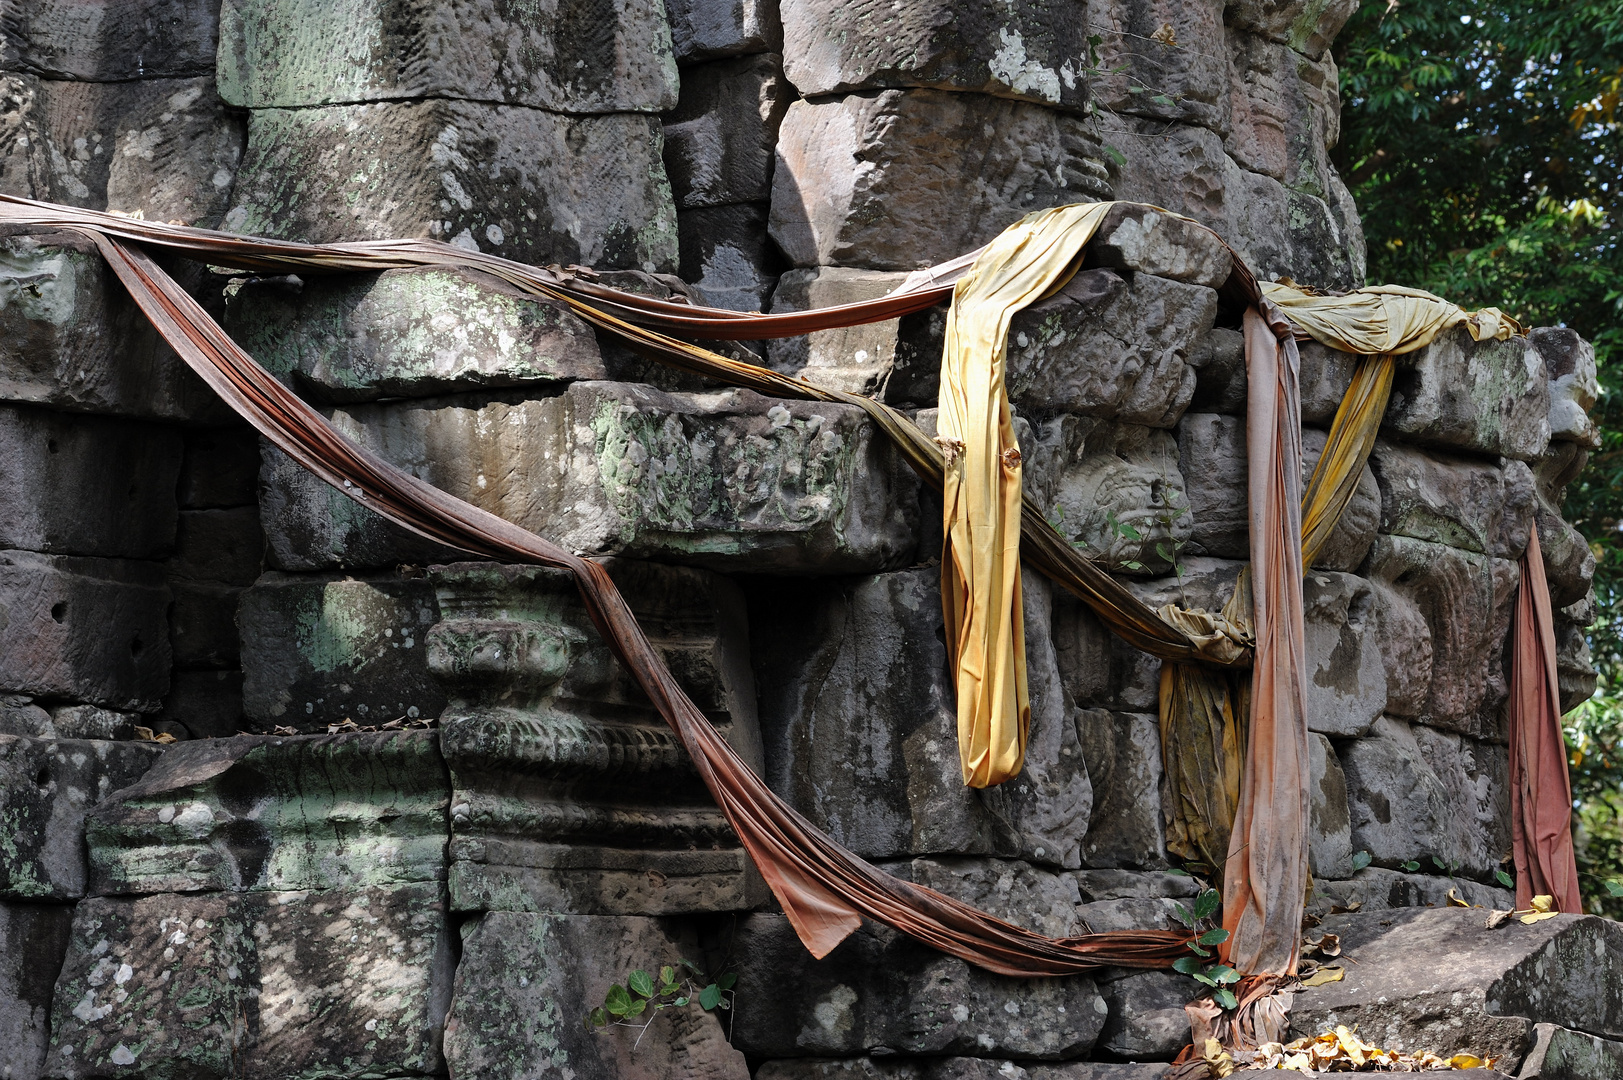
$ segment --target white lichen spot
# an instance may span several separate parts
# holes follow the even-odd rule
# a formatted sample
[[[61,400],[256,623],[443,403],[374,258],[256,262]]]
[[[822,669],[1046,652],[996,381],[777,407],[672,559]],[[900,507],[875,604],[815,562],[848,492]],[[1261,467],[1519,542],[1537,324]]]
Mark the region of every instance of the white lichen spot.
[[[118,1043],[111,1053],[109,1059],[114,1065],[125,1066],[132,1065],[136,1059],[135,1054],[122,1043]]]
[[[502,229],[498,225],[492,224],[487,227],[485,231],[487,238],[492,245],[498,246],[504,243],[505,239],[505,235]]]
[[[962,1023],[967,1022],[970,1017],[970,1012],[966,1005],[961,1003],[953,1006],[952,1011],[952,1015],[955,1022]]]
[[[115,984],[121,986],[133,977],[133,969],[130,964],[126,963],[120,965],[113,975],[113,980]]]
[[[1018,30],[1012,32],[1007,28],[999,28],[1001,46],[989,62],[990,73],[1018,93],[1031,93],[1050,101],[1058,102],[1061,98],[1061,73],[1045,67],[1027,57],[1022,37]]]
[[[465,228],[449,242],[454,246],[456,246],[465,250],[475,252],[479,250],[476,242],[473,238],[470,229]]]

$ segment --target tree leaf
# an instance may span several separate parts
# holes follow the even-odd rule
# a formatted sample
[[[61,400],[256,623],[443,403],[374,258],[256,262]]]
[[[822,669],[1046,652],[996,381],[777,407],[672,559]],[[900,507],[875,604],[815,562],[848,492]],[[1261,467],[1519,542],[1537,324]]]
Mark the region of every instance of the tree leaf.
[[[631,972],[627,985],[630,990],[644,999],[653,998],[655,991],[651,976],[645,971],[639,969]]]
[[[1496,880],[1504,887],[1508,889],[1514,889],[1514,878],[1503,869],[1496,869],[1495,874]],[[1619,887],[1617,891],[1611,894],[1615,896],[1623,895],[1623,887]],[[1615,888],[1615,883],[1608,882],[1608,890]]]
[[[1126,166],[1127,160],[1124,155],[1116,148],[1107,144],[1102,148],[1107,157],[1119,167]]]
[[[1174,909],[1175,915],[1182,924],[1188,927],[1193,928],[1198,921],[1197,916],[1181,903],[1174,902]]]
[[[1187,975],[1197,975],[1202,969],[1201,962],[1193,956],[1185,956],[1176,960],[1173,965],[1174,970]]]
[[[1417,861],[1410,861],[1401,864],[1404,870],[1412,873],[1418,871],[1420,868],[1420,863]]]
[[[1232,1010],[1237,1008],[1238,1003],[1234,993],[1226,988],[1220,988],[1213,993],[1213,999],[1226,1010]]]
[[[630,1004],[625,1014],[626,1018],[632,1018],[641,1015],[646,1009],[648,1005],[648,1001],[644,999],[633,999]]]
[[[670,966],[662,966],[660,969],[660,980],[663,985],[670,985],[675,983],[676,979],[676,969]]]
[[[731,990],[736,983],[738,977],[736,973],[726,973],[718,978],[717,983],[720,989],[724,991]]]
[[[1368,867],[1372,861],[1372,856],[1370,852],[1366,850],[1362,850],[1353,854],[1351,862],[1354,871],[1360,871]]]
[[[1200,935],[1199,942],[1203,945],[1213,945],[1223,943],[1229,938],[1230,934],[1228,930],[1221,928],[1215,928]]]
[[[1346,971],[1341,967],[1321,967],[1302,981],[1301,985],[1305,987],[1313,987],[1343,980]]]
[[[715,982],[703,987],[699,995],[699,1002],[702,1008],[707,1011],[714,1010],[721,1001],[721,989]]]
[[[1202,984],[1216,988],[1219,984],[1212,978],[1202,972],[1193,973],[1193,977]]]
[[[623,1017],[627,1015],[631,1005],[631,998],[625,987],[615,984],[610,987],[606,993],[604,1006],[610,1014]]]
[[[691,999],[687,996],[680,996],[672,1004],[676,1007],[686,1006]]]
[[[1221,902],[1221,894],[1215,889],[1205,889],[1197,899],[1195,909],[1196,918],[1207,918],[1216,912]]]
[[[1194,941],[1185,942],[1187,948],[1196,954],[1201,957],[1209,957],[1212,955],[1210,951],[1202,948]]]
[[[1608,880],[1605,884],[1608,894],[1613,897],[1623,897],[1623,883],[1616,880]],[[1506,882],[1508,888],[1511,883]]]
[[[599,1027],[606,1026],[609,1022],[607,1013],[603,1007],[598,1007],[591,1010],[587,1017],[588,1027]]]

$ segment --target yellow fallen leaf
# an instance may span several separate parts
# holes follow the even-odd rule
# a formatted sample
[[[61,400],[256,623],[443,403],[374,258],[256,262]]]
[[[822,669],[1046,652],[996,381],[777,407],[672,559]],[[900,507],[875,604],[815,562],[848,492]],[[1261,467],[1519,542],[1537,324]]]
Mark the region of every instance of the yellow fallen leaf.
[[[1553,896],[1549,895],[1537,895],[1532,898],[1531,906],[1534,911],[1542,913],[1555,911],[1555,906]]]
[[[1455,888],[1450,888],[1447,895],[1447,906],[1467,908],[1473,906],[1463,899]]]
[[[1525,924],[1532,924],[1555,917],[1561,913],[1557,911],[1543,911],[1522,916],[1520,921]]]
[[[1342,967],[1322,967],[1301,982],[1301,986],[1306,987],[1313,987],[1343,980],[1345,972]],[[1333,1034],[1328,1037],[1333,1041],[1335,1037]]]
[[[1223,1048],[1219,1040],[1212,1038],[1207,1038],[1204,1043],[1202,1056],[1207,1065],[1211,1075],[1221,1078],[1226,1078],[1236,1071],[1236,1066],[1232,1058]]]
[[[1456,1055],[1449,1059],[1450,1066],[1460,1070],[1486,1067],[1484,1060],[1471,1054],[1462,1053]]]

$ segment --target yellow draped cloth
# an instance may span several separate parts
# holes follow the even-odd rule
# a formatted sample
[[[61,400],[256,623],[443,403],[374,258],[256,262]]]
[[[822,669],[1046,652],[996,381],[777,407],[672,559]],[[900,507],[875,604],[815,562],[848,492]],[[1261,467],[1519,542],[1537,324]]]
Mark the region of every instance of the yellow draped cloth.
[[[1022,466],[1004,383],[1008,327],[1014,313],[1062,288],[1076,272],[1082,253],[1112,203],[1068,205],[1031,214],[1008,228],[983,250],[956,286],[948,317],[940,385],[937,439],[946,457],[943,520],[942,596],[949,658],[955,673],[959,748],[964,781],[970,787],[990,787],[1014,777],[1023,766],[1030,714],[1025,658],[1020,571]]]

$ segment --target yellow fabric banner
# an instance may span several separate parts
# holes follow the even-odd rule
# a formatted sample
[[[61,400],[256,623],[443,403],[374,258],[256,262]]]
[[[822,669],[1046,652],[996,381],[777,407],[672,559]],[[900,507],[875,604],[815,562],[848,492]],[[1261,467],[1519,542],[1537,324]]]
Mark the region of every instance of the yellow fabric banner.
[[[1112,203],[1068,205],[1031,214],[1008,228],[983,250],[956,286],[948,316],[940,385],[937,439],[946,456],[943,521],[942,591],[947,644],[956,683],[959,748],[964,782],[971,787],[988,787],[1009,780],[1022,769],[1030,717],[1020,579],[1022,466],[1004,383],[1008,327],[1014,313],[1062,288],[1076,272],[1081,255]]]

